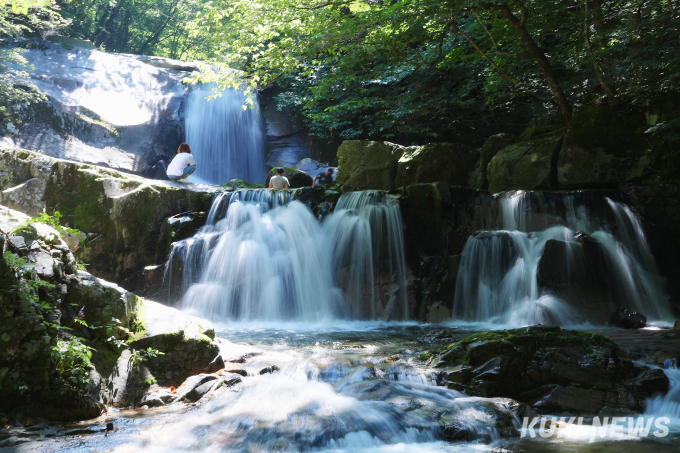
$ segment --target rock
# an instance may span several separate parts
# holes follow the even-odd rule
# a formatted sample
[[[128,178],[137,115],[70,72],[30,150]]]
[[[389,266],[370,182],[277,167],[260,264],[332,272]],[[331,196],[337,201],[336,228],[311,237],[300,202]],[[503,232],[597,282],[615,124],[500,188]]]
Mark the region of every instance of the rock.
[[[284,175],[289,181],[291,189],[296,188],[307,187],[311,187],[313,182],[311,176],[304,172],[288,167],[284,167]],[[272,177],[276,175],[276,166],[268,174],[265,183],[265,187],[269,187],[269,182]]]
[[[552,391],[533,405],[543,412],[555,410],[586,415],[596,415],[600,413],[605,403],[606,393],[600,390],[586,389],[571,386],[567,387],[557,385]]]
[[[336,180],[338,184],[345,184],[353,188],[358,188],[391,190],[395,188],[394,179],[396,175],[399,160],[405,151],[405,147],[388,142],[359,141],[353,140],[343,142],[337,153],[339,167]]]
[[[603,105],[582,108],[573,115],[559,155],[557,170],[560,189],[610,187],[624,182],[649,178],[654,174],[665,174],[664,179],[668,179],[670,172],[676,180],[678,175],[677,166],[670,162],[663,164],[663,168],[654,168],[652,160],[654,156],[653,149],[663,143],[663,139],[642,133],[651,126],[643,110],[629,105],[614,106]]]
[[[167,239],[170,243],[178,241],[194,236],[201,227],[205,225],[208,214],[207,212],[199,212],[189,211],[169,217],[166,221],[166,229]]]
[[[562,144],[563,136],[561,132],[538,136],[527,141],[519,142],[501,149],[490,161],[487,168],[487,175],[490,191],[495,192],[518,189],[529,190],[557,188],[557,179],[553,171],[553,163],[557,158]]]
[[[680,320],[676,321],[675,321],[674,325],[673,330],[680,330]]]
[[[187,378],[177,390],[174,402],[196,402],[216,384],[218,377],[211,374],[200,374]]]
[[[178,310],[147,300],[143,300],[138,311],[140,320],[144,328],[141,333],[131,339],[130,344],[133,348],[145,350],[149,347],[158,350],[164,354],[149,358],[146,365],[158,381],[169,385],[177,384],[192,375],[203,372],[210,373],[224,368],[224,362],[221,356],[219,347],[214,340],[215,334],[212,323],[204,319],[186,315]]]
[[[271,374],[277,371],[279,371],[279,367],[275,365],[271,365],[273,366],[266,367],[260,370],[259,373],[261,375],[267,374]]]
[[[401,187],[413,184],[430,183],[441,181],[450,186],[456,186],[469,187],[472,173],[478,167],[479,153],[472,150],[469,146],[449,143],[433,143],[422,146],[407,147],[399,159],[394,183],[395,187]]]
[[[635,378],[629,381],[629,385],[633,386],[633,388],[642,394],[648,396],[652,396],[659,393],[664,394],[668,392],[670,384],[669,379],[661,369],[646,369]]]
[[[137,60],[144,62],[146,64],[159,68],[176,70],[177,71],[190,72],[199,71],[199,68],[193,63],[185,62],[167,58],[152,56],[138,56]]]
[[[631,363],[620,360],[618,356],[618,346],[604,336],[585,332],[563,330],[556,326],[535,326],[527,328],[474,334],[446,346],[443,353],[435,361],[448,372],[448,387],[464,392],[469,395],[514,398],[544,412],[581,412],[585,415],[597,415],[604,411],[609,414],[627,414],[643,412],[644,399],[650,392],[644,387],[663,389],[663,378],[656,373],[647,377],[641,376],[636,387],[634,378],[639,372]]]
[[[133,407],[138,405],[142,400],[147,386],[146,381],[153,377],[151,373],[147,367],[140,363],[135,362],[132,358],[132,352],[129,348],[122,352],[117,361],[110,376],[106,380],[105,386],[108,404],[114,407]]]
[[[109,324],[113,318],[120,320],[124,327],[129,328],[132,320],[136,317],[136,313],[139,309],[137,297],[133,294],[116,285],[97,278],[86,272],[78,272],[78,278],[72,281],[64,302],[75,307],[77,312],[82,311],[84,315],[84,320],[89,323],[99,323],[103,325]]]
[[[88,235],[83,247],[78,250],[78,258],[90,265],[90,270],[100,277],[120,282],[123,278],[144,267],[164,260],[167,256],[169,243],[162,233],[167,218],[180,212],[207,212],[211,206],[213,194],[223,191],[218,187],[166,181],[150,180],[94,166],[69,162],[22,150],[0,150],[0,172],[5,172],[9,177],[0,179],[0,203],[19,210],[35,217],[44,210],[49,213],[60,211],[63,223]]]
[[[241,189],[246,188],[244,189],[257,188],[263,188],[268,187],[263,184],[257,183],[251,183],[246,181],[242,179],[233,179],[224,184],[225,187],[233,189]]]
[[[448,185],[442,182],[428,184],[417,184],[406,186],[403,190],[403,195],[400,200],[400,205],[404,222],[404,235],[408,242],[413,244],[424,253],[431,255],[438,254],[442,250],[443,236],[443,223],[451,206],[451,191]]]
[[[41,151],[50,156],[95,164],[128,171],[142,171],[145,161],[144,157],[158,144],[174,150],[183,138],[184,128],[180,112],[185,94],[181,79],[187,74],[174,70],[187,64],[166,59],[102,52],[93,48],[92,43],[71,37],[49,37],[60,44],[43,41],[39,48],[30,49],[22,54],[28,61],[26,68],[32,82],[48,99],[44,102],[20,109],[21,125],[13,136],[14,146]]]
[[[625,308],[619,308],[612,313],[607,324],[610,326],[619,327],[629,329],[638,329],[646,326],[646,318],[642,313],[632,312]]]
[[[479,162],[481,174],[480,175],[480,189],[484,190],[488,190],[489,184],[487,173],[487,167],[492,158],[502,149],[513,144],[517,138],[509,134],[504,134],[502,133],[489,137],[479,151]]]
[[[161,388],[147,393],[143,396],[139,406],[156,407],[163,406],[172,402],[176,398],[176,394],[173,394],[171,390],[166,388]]]

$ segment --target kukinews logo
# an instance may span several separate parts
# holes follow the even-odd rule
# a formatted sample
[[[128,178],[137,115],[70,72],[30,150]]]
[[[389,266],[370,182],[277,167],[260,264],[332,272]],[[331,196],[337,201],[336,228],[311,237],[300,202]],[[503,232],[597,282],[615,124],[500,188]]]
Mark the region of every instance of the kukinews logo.
[[[589,437],[589,442],[594,442],[599,439],[638,438],[653,436],[659,438],[666,437],[669,433],[670,418],[666,417],[596,417],[592,418],[576,417],[524,417],[520,434],[521,438],[529,437],[533,438],[539,436],[543,438],[584,437]]]

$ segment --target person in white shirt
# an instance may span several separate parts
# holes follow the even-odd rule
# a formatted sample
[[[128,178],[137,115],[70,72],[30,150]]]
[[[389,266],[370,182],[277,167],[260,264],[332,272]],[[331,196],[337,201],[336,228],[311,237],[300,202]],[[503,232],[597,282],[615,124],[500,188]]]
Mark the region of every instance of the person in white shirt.
[[[195,171],[197,166],[195,161],[191,153],[192,153],[191,149],[187,143],[181,143],[178,148],[177,154],[169,165],[166,172],[169,180],[176,181],[185,179]]]
[[[290,184],[288,180],[284,175],[284,168],[280,167],[276,169],[277,175],[271,178],[269,184],[269,189],[286,189],[290,187]]]

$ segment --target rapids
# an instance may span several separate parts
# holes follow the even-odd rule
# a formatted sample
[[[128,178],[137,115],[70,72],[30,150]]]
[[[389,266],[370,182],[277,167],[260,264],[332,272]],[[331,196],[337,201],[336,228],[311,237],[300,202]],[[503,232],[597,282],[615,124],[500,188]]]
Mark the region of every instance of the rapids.
[[[652,400],[644,417],[670,415],[670,434],[666,437],[594,436],[594,428],[571,426],[562,429],[553,437],[503,437],[509,428],[521,429],[521,421],[509,411],[509,400],[472,397],[435,385],[440,376],[419,359],[420,352],[442,342],[467,336],[485,326],[445,327],[407,322],[336,322],[330,323],[228,323],[216,326],[228,368],[245,370],[249,376],[234,387],[221,389],[213,398],[190,406],[179,405],[141,410],[110,410],[108,417],[49,429],[44,436],[36,429],[23,434],[33,440],[14,451],[41,451],[64,452],[78,451],[149,452],[298,452],[421,453],[474,451],[495,452],[621,452],[674,452],[680,439],[680,420],[667,412],[673,396],[661,397],[658,410]],[[672,392],[680,383],[676,370],[666,370],[671,378]],[[101,427],[108,421],[114,423],[114,431],[105,436]],[[262,370],[274,366],[279,368],[277,372],[260,374]]]

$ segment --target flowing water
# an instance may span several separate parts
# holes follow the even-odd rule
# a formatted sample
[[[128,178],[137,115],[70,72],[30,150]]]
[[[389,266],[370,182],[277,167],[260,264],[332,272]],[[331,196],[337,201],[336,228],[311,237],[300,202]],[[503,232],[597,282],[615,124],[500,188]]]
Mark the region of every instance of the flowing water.
[[[492,321],[511,325],[605,323],[609,314],[620,306],[640,312],[653,321],[671,319],[668,298],[654,262],[639,220],[627,206],[603,195],[586,197],[578,193],[510,192],[499,195],[500,210],[499,229],[480,232],[468,239],[461,257],[454,300],[454,318],[472,321]],[[541,267],[548,276],[548,282],[539,282]],[[550,241],[553,253],[541,263]]]
[[[252,182],[264,182],[265,178],[264,149],[265,139],[263,123],[257,103],[257,95],[253,92],[254,106],[246,106],[244,94],[237,90],[228,88],[223,91],[221,96],[210,100],[205,99],[214,94],[211,90],[212,85],[204,85],[191,89],[186,98],[185,119],[185,141],[191,145],[197,164],[197,169],[194,175],[201,180],[213,184],[224,184],[232,179],[237,178]]]
[[[473,397],[435,385],[442,376],[418,359],[420,353],[444,342],[463,337],[486,326],[444,327],[404,322],[336,322],[330,323],[230,323],[217,326],[222,352],[231,369],[238,368],[248,373],[241,383],[217,391],[212,397],[190,406],[181,405],[136,411],[112,410],[108,417],[67,426],[15,431],[31,441],[11,451],[41,451],[186,452],[302,452],[421,453],[475,451],[502,452],[675,452],[680,436],[677,390],[680,386],[678,370],[666,370],[672,381],[671,393],[650,402],[647,417],[669,416],[669,435],[661,438],[610,435],[600,436],[601,428],[570,426],[559,429],[550,437],[515,437],[523,422],[512,413],[510,400]],[[116,428],[106,436],[102,427],[109,420]],[[262,370],[274,366],[280,368],[275,373],[260,374]]]
[[[175,243],[168,261],[165,280],[170,294],[170,303],[180,302],[182,309],[213,320],[286,320],[313,321],[333,319],[407,319],[405,264],[401,218],[397,199],[379,191],[354,192],[341,196],[334,212],[321,224],[307,206],[295,199],[295,191],[275,191],[264,189],[249,189],[220,195],[213,203],[206,225],[194,237]]]

